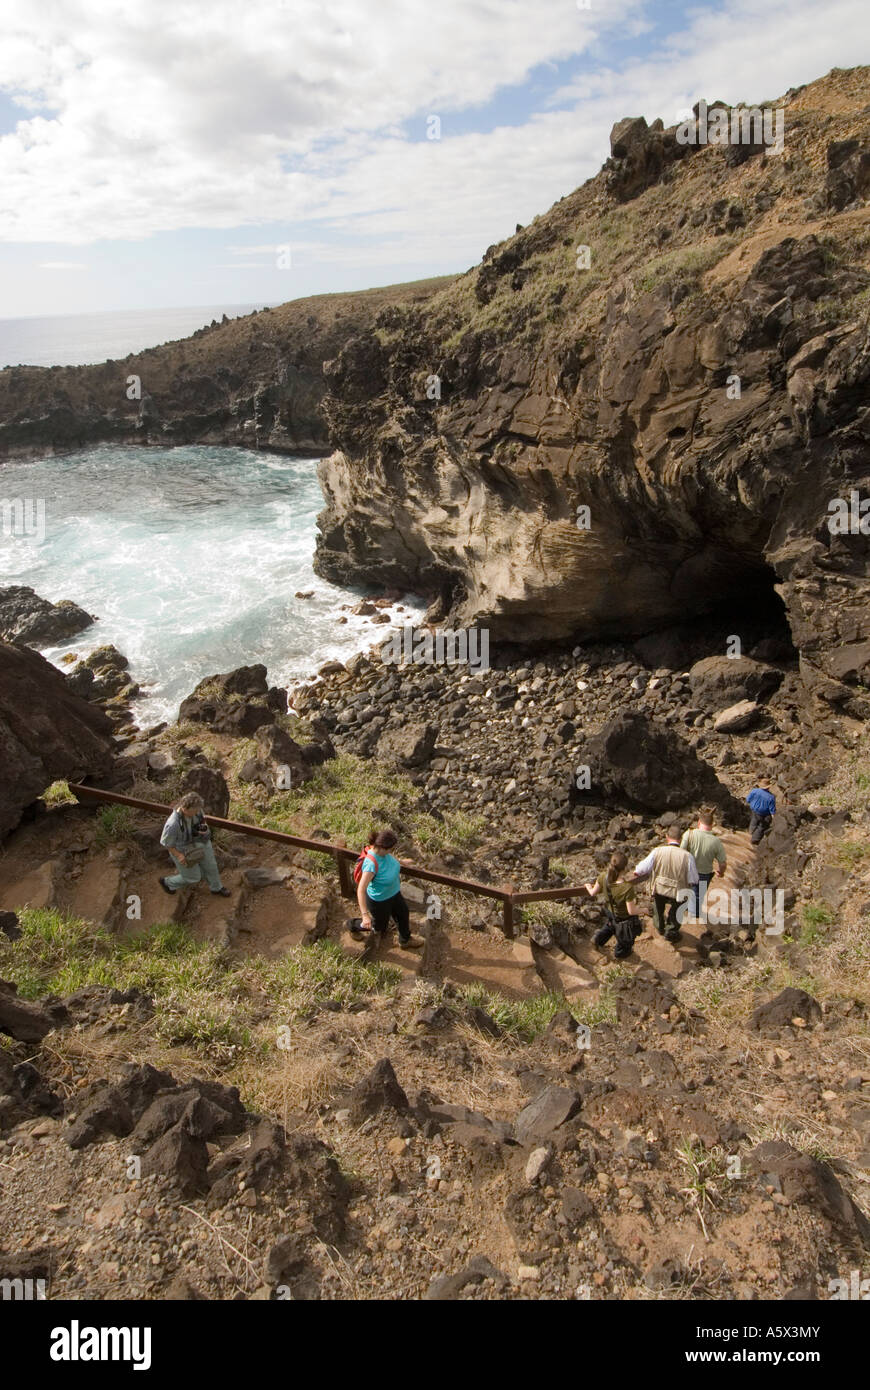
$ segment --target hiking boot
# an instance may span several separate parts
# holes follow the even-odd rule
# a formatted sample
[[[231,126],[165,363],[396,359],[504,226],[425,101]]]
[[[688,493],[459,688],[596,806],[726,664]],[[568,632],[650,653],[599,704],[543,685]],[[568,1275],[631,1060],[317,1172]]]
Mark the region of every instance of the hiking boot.
[[[614,951],[614,959],[624,959],[632,954],[633,947],[630,945],[624,944],[626,945],[617,945]]]
[[[422,948],[424,944],[423,940],[414,936],[410,936],[404,940],[400,940],[399,945],[400,949],[405,950],[418,950]]]
[[[682,931],[678,928],[668,928],[664,934],[665,940],[672,944],[682,940]]]
[[[171,895],[175,895],[176,890],[169,887],[164,877],[160,877],[159,882],[161,887],[167,894]]]
[[[230,891],[227,887],[223,886],[216,890],[211,890],[212,895],[227,897],[232,896]]]
[[[595,947],[600,949],[605,945],[612,935],[613,931],[611,927],[606,926],[597,930],[592,937],[592,942]]]

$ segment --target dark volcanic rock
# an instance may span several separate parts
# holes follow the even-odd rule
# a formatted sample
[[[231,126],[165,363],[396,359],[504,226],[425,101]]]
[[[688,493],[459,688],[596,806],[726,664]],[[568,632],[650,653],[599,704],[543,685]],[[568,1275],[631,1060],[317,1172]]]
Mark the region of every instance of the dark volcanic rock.
[[[64,1004],[74,1023],[92,1023],[103,1017],[109,1010],[126,1005],[130,1005],[130,1011],[137,1020],[149,1019],[154,1013],[153,999],[135,987],[128,991],[121,991],[107,986],[89,985],[65,998]]]
[[[120,361],[73,367],[12,367],[0,373],[0,457],[82,447],[97,441],[203,443],[264,447],[294,454],[328,452],[328,438],[322,403],[325,387],[324,365],[356,334],[372,326],[383,309],[423,304],[444,283],[438,279],[381,289],[305,298],[201,328],[187,339],[143,351]],[[138,376],[142,386],[141,400],[126,398],[128,377]]]
[[[177,1085],[170,1073],[160,1071],[149,1064],[137,1065],[127,1064],[123,1079],[116,1083],[100,1081],[87,1088],[76,1100],[78,1114],[67,1129],[66,1138],[71,1148],[77,1149],[110,1137],[123,1137],[129,1134],[159,1092],[173,1088]]]
[[[58,1025],[56,1021],[48,1011],[36,1004],[18,998],[14,984],[0,980],[0,1031],[19,1041],[26,1042],[39,1042]]]
[[[132,1138],[139,1151],[153,1144],[172,1127],[180,1123],[194,1139],[209,1140],[215,1136],[238,1133],[243,1125],[243,1118],[200,1093],[198,1085],[194,1084],[159,1094],[139,1120],[134,1129]]]
[[[649,127],[644,117],[628,117],[614,124],[610,134],[611,156],[605,163],[605,186],[610,194],[620,202],[625,202],[635,197],[652,184],[658,182],[667,166],[691,154],[693,145],[677,143],[674,130],[665,131],[660,120]]]
[[[758,1031],[781,1028],[789,1025],[795,1016],[810,1025],[821,1021],[822,1011],[817,1001],[804,990],[788,986],[772,999],[758,1006],[753,1013],[748,1024],[749,1028]]]
[[[283,1128],[268,1119],[253,1117],[254,1124],[248,1148],[240,1153],[221,1154],[210,1165],[208,1176],[211,1187],[208,1200],[209,1207],[215,1208],[223,1205],[238,1193],[240,1183],[261,1193],[276,1180],[284,1165],[286,1150],[286,1141]]]
[[[36,1067],[30,1062],[15,1063],[9,1053],[0,1048],[0,1132],[13,1127],[25,1120],[44,1115],[57,1118],[63,1114],[64,1105],[61,1097],[46,1082]]]
[[[168,1177],[178,1186],[184,1195],[193,1196],[205,1190],[207,1183],[208,1152],[204,1140],[194,1137],[182,1121],[162,1135],[142,1157],[141,1172],[143,1177],[157,1174]]]
[[[207,767],[195,767],[186,774],[182,783],[182,792],[196,792],[202,797],[206,814],[226,819],[230,803],[230,792],[225,778],[219,770]]]
[[[870,1247],[870,1222],[845,1192],[829,1166],[808,1154],[801,1153],[784,1141],[766,1141],[750,1152],[749,1159],[753,1170],[760,1175],[763,1184],[765,1174],[773,1174],[780,1180],[782,1193],[794,1203],[811,1205],[835,1225],[846,1237],[858,1238],[866,1247]]]
[[[32,645],[50,646],[58,643],[90,626],[96,619],[72,601],[64,600],[54,603],[40,597],[31,588],[24,586],[0,587],[0,636],[4,641]]]
[[[508,1278],[483,1255],[477,1255],[457,1274],[439,1276],[432,1282],[424,1296],[424,1301],[444,1301],[456,1299],[467,1285],[480,1283],[489,1278],[499,1287],[503,1289],[509,1282]]]
[[[572,798],[580,804],[602,800],[655,812],[709,803],[727,813],[733,822],[744,825],[748,818],[746,810],[719,781],[713,770],[673,729],[638,712],[630,711],[611,719],[598,735],[589,740],[586,757],[591,773],[591,785],[588,791],[575,791]]]
[[[180,705],[179,722],[190,721],[204,723],[218,731],[238,737],[250,737],[261,727],[275,722],[275,700],[271,699],[264,665],[256,664],[249,667],[240,667],[228,673],[205,677]]]
[[[408,1098],[398,1081],[390,1059],[382,1058],[375,1065],[370,1073],[359,1081],[353,1088],[348,1099],[352,1116],[357,1122],[386,1109],[404,1112],[409,1109]]]
[[[825,200],[828,207],[841,211],[850,204],[866,197],[870,186],[870,149],[855,138],[831,141],[826,151],[828,171],[825,183]]]
[[[70,692],[62,673],[36,653],[23,647],[0,643],[0,838],[19,823],[24,808],[34,801],[53,781],[63,778],[74,782],[88,776],[101,777],[109,772],[114,754],[111,724],[102,711]]]
[[[260,751],[251,768],[246,767],[246,780],[259,780],[268,787],[275,788],[280,769],[288,768],[290,772],[290,786],[296,786],[310,779],[312,766],[317,762],[317,756],[310,760],[306,751],[286,730],[274,724],[269,724],[258,729],[254,737]],[[323,749],[321,761],[326,754]]]
[[[12,941],[19,939],[22,934],[17,913],[8,911],[0,911],[0,932]]]
[[[549,1140],[560,1126],[579,1112],[581,1103],[577,1094],[565,1088],[552,1085],[544,1088],[518,1115],[515,1122],[515,1134],[520,1143],[527,1144]]]
[[[399,729],[384,731],[377,744],[377,754],[379,758],[395,761],[404,767],[411,768],[420,767],[430,761],[438,735],[437,726],[429,724],[408,724]]]
[[[703,659],[692,666],[689,676],[693,698],[704,710],[717,711],[743,700],[762,702],[778,689],[784,678],[781,671],[745,657],[735,658],[716,656]]]
[[[611,157],[599,176],[485,254],[478,270],[445,291],[423,315],[408,315],[382,343],[369,334],[348,345],[331,367],[326,405],[334,451],[319,467],[324,497],[315,565],[327,579],[405,586],[437,602],[452,627],[480,626],[496,644],[641,638],[670,624],[695,622],[684,662],[697,661],[709,614],[731,608],[739,632],[747,612],[781,599],[807,687],[862,719],[870,710],[860,679],[838,680],[832,667],[842,646],[867,643],[870,552],[858,527],[830,527],[832,500],[869,495],[864,404],[870,373],[870,337],[855,295],[867,293],[870,277],[851,255],[851,222],[831,217],[835,249],[765,213],[781,195],[798,191],[754,170],[765,183],[754,209],[739,163],[762,152],[749,142],[717,149],[678,142],[675,131],[633,115],[613,127]],[[864,197],[868,143],[826,83],[820,81],[818,114],[803,113],[791,152],[806,162],[809,203],[826,206],[818,149],[828,144],[831,205]],[[722,281],[692,264],[718,233],[743,234],[748,251],[723,294]],[[583,276],[596,283],[596,246],[624,244],[606,268],[607,295],[583,294]],[[629,211],[617,206],[657,182],[662,200],[638,199]],[[442,386],[438,405],[425,401],[426,377],[435,372]],[[585,238],[593,256],[587,269],[575,257]],[[638,266],[638,218],[647,247]],[[857,110],[865,100],[852,76]]]

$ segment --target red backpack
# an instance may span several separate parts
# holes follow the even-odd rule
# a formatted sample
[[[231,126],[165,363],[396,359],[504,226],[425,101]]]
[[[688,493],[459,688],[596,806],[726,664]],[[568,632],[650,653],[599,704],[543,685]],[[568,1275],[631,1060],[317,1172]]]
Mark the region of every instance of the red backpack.
[[[353,882],[358,885],[362,877],[364,861],[369,857],[377,865],[378,861],[374,853],[367,848],[359,856],[353,870]],[[376,876],[377,868],[374,876]]]

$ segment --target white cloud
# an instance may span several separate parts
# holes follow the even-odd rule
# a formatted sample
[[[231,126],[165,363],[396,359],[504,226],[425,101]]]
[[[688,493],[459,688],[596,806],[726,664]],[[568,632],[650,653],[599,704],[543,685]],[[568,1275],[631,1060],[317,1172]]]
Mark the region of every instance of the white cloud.
[[[662,115],[668,124],[702,95],[731,101],[768,99],[837,65],[848,66],[870,21],[850,0],[829,0],[822,24],[816,0],[733,0],[728,9],[686,10],[684,23],[650,56],[599,68],[566,86],[523,123],[483,132],[451,134],[451,116],[482,106],[507,86],[525,83],[531,70],[581,53],[605,54],[610,30],[623,39],[644,32],[657,13],[651,0],[617,0],[585,12],[568,0],[335,0],[326,12],[318,0],[211,0],[208,6],[186,0],[67,1],[35,8],[30,0],[4,0],[5,43],[0,48],[0,87],[39,114],[0,139],[0,240],[84,244],[107,238],[140,239],[160,231],[284,224],[295,261],[353,264],[473,263],[485,246],[594,174],[609,151],[607,137],[613,121],[628,114]],[[228,247],[234,268],[256,268],[255,256],[275,256],[271,245]],[[429,113],[442,116],[442,140],[423,140]],[[409,141],[402,131],[407,121],[419,123],[419,139]]]
[[[88,268],[84,263],[65,261],[50,261],[41,263],[38,269],[58,271],[79,270]]]

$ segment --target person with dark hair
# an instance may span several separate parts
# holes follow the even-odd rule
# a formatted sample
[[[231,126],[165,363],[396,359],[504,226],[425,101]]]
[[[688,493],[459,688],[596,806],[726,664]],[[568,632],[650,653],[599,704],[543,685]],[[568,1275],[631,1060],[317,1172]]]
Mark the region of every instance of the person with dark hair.
[[[422,940],[411,935],[409,921],[409,909],[400,889],[400,862],[390,851],[397,845],[397,836],[390,830],[372,832],[367,845],[358,884],[358,902],[360,907],[362,930],[385,934],[391,918],[396,922],[401,950],[419,950],[423,944]]]
[[[776,810],[776,803],[775,796],[771,793],[769,779],[763,776],[759,778],[756,786],[751,790],[746,799],[751,809],[750,836],[752,845],[758,845],[771,828],[773,816]]]
[[[621,875],[628,862],[625,853],[618,850],[613,853],[606,869],[600,873],[594,883],[585,883],[585,888],[590,897],[596,897],[600,891],[607,921],[592,937],[595,947],[603,947],[612,936],[616,935],[615,958],[620,959],[630,955],[633,948],[634,941],[641,931],[637,901],[637,890],[633,881],[621,881]]]

